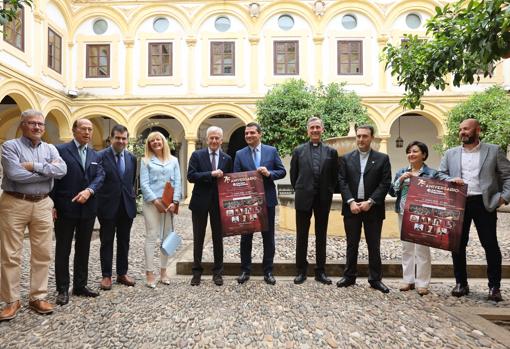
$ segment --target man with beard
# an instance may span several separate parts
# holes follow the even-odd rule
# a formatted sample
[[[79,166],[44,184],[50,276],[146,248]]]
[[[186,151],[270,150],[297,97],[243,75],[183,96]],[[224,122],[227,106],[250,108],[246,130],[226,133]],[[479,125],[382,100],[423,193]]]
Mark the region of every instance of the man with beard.
[[[474,221],[481,244],[485,251],[487,263],[487,271],[489,292],[488,299],[496,302],[503,301],[500,290],[502,257],[497,238],[496,225],[497,217],[496,208],[510,201],[510,162],[501,148],[496,145],[481,142],[479,137],[481,130],[479,122],[475,119],[466,119],[459,125],[459,134],[462,145],[448,150],[442,158],[439,171],[447,176],[454,177],[451,181],[461,185],[466,183],[468,187],[460,247],[458,252],[452,252],[456,285],[450,293],[457,298],[469,294],[466,265],[466,247],[468,243],[471,222]]]

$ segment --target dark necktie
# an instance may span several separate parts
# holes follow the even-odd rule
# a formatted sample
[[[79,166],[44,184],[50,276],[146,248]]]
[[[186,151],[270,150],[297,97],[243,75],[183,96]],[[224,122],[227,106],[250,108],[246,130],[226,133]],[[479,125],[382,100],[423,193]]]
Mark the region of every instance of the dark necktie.
[[[116,163],[118,172],[120,176],[123,176],[124,172],[124,168],[122,159],[121,154],[122,153],[117,153],[116,156]]]
[[[217,168],[216,163],[216,152],[212,152],[211,155],[212,155],[211,160],[212,169],[214,172]]]

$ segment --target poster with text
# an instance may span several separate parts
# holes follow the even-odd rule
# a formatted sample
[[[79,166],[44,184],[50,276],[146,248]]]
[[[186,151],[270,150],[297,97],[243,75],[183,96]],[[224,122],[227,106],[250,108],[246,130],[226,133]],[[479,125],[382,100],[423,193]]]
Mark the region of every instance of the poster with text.
[[[415,177],[411,177],[410,184],[405,205],[402,224],[401,235],[402,240],[445,250],[454,251],[458,251],[461,237],[467,189],[466,185],[458,185],[445,181]]]
[[[218,180],[219,202],[220,215],[222,226],[223,236],[239,235],[256,232],[265,231],[268,229],[268,223],[266,203],[263,181],[262,176],[255,171],[249,171],[245,172],[233,173],[225,174],[222,178]]]

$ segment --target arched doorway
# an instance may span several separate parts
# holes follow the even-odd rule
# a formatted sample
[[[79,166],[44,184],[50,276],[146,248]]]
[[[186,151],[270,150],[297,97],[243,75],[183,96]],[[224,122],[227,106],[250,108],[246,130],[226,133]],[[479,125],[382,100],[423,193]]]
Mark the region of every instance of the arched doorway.
[[[398,117],[393,123],[390,130],[391,137],[389,138],[387,147],[392,167],[392,173],[394,173],[399,169],[408,165],[405,150],[409,143],[416,140],[423,142],[428,146],[429,152],[429,156],[426,162],[429,167],[438,168],[441,160],[441,154],[435,148],[441,142],[438,130],[432,122],[424,116],[418,113],[406,113]],[[396,141],[399,134],[403,140],[403,144],[402,148],[397,148]]]
[[[227,153],[227,154],[231,156],[233,160],[235,159],[235,155],[237,151],[247,146],[244,135],[245,127],[246,126],[242,126],[238,128],[231,134],[228,146]]]

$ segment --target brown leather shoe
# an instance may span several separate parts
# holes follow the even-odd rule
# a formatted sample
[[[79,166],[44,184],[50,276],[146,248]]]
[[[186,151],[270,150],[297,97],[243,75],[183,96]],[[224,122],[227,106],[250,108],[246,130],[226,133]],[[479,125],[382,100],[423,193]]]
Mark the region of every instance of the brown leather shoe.
[[[118,283],[131,287],[135,285],[135,280],[127,275],[119,275],[116,280],[117,282]]]
[[[111,277],[103,277],[100,283],[100,289],[103,290],[111,290],[112,286],[112,281]]]
[[[415,284],[413,283],[409,284],[402,284],[399,289],[402,292],[411,291],[409,290],[414,290],[415,288]]]
[[[429,294],[429,292],[428,288],[422,288],[418,287],[417,289],[417,293],[421,296],[423,296]]]
[[[35,300],[29,301],[29,307],[40,314],[49,314],[53,312],[53,305],[48,302],[45,300],[39,299],[41,300]]]
[[[0,313],[0,321],[10,320],[16,317],[17,313],[21,307],[21,302],[18,300],[14,302],[7,304]]]

